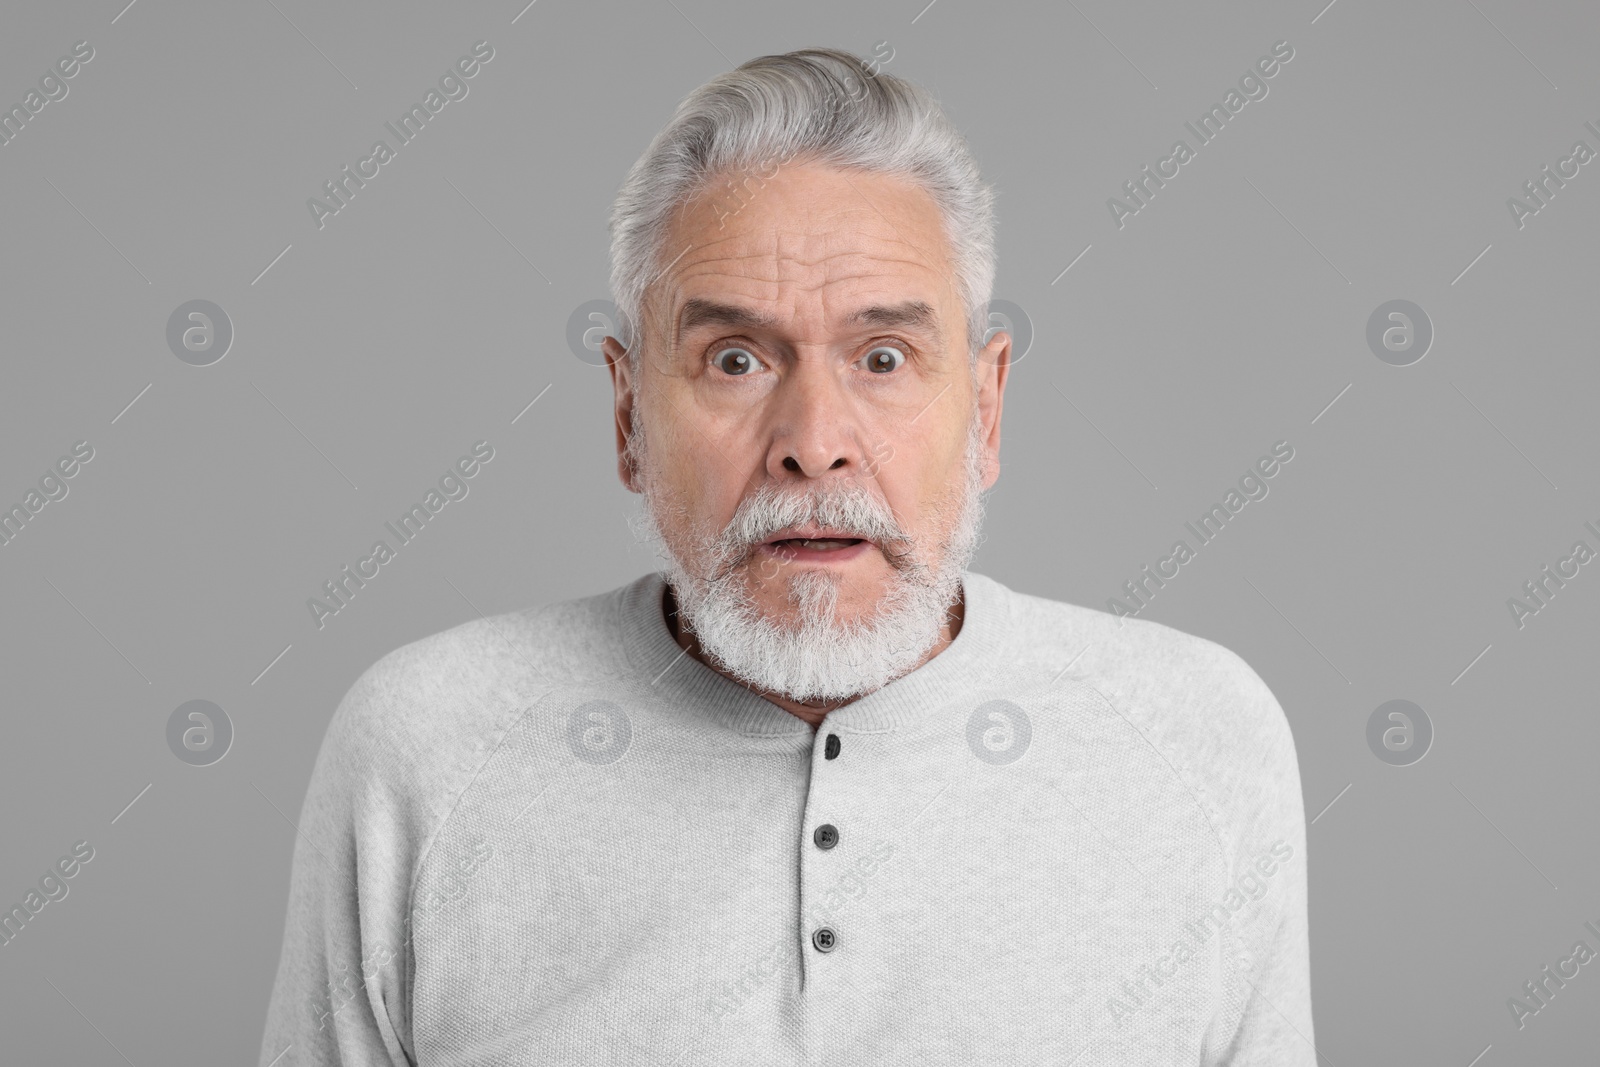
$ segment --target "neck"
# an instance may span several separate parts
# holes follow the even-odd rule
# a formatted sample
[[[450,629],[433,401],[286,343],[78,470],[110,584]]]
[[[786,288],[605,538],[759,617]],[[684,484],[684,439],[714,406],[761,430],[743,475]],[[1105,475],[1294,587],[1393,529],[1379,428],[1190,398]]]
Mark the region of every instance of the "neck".
[[[712,670],[734,681],[807,723],[815,730],[819,727],[829,712],[852,702],[865,694],[834,701],[799,702],[750,684],[726,671],[704,654],[696,636],[680,627],[676,601],[670,583],[663,588],[662,611],[675,642],[691,656]],[[960,631],[964,616],[964,592],[946,614],[938,639],[932,648],[911,667],[913,671],[947,648]]]

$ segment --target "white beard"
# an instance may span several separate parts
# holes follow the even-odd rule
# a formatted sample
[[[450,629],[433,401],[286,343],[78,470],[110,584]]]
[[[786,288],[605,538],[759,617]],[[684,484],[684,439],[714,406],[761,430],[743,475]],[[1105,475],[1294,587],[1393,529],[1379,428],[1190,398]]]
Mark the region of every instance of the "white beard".
[[[964,459],[965,481],[953,506],[949,503],[932,517],[936,526],[947,531],[933,552],[907,538],[885,503],[860,480],[784,491],[769,481],[741,502],[727,528],[715,537],[696,531],[691,558],[706,561],[707,578],[692,572],[662,534],[656,510],[664,504],[685,521],[684,509],[659,499],[641,421],[637,418],[628,448],[640,478],[645,504],[629,525],[667,563],[663,573],[676,598],[680,625],[698,639],[702,651],[722,669],[757,690],[802,703],[849,701],[878,689],[913,669],[938,641],[949,611],[960,597],[962,575],[976,550],[984,509],[982,494],[983,455],[981,421],[975,412]],[[889,589],[872,614],[848,621],[835,618],[842,577],[826,569],[789,569],[779,560],[767,568],[767,577],[787,583],[794,622],[775,621],[760,612],[746,583],[763,579],[754,566],[741,567],[755,546],[785,528],[809,523],[844,530],[874,542],[894,569]]]

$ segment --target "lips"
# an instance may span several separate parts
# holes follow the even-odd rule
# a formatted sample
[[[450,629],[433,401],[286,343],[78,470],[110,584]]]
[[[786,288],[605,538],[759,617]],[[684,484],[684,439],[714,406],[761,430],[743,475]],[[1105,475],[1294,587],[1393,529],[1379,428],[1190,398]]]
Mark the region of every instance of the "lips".
[[[795,538],[772,541],[767,543],[777,546],[788,546],[820,551],[831,551],[852,546],[861,543],[861,539],[812,539]]]
[[[770,546],[779,546],[801,548],[813,551],[835,551],[859,544],[866,540],[852,535],[847,531],[818,527],[798,527],[780,531],[764,543]]]

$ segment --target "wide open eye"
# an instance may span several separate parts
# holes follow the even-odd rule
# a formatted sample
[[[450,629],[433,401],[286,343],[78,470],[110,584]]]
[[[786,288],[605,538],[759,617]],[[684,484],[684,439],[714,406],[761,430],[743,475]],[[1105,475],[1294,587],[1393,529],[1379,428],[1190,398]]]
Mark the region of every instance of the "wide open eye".
[[[875,373],[888,373],[895,370],[904,363],[907,357],[903,351],[897,347],[890,345],[877,345],[863,358],[867,369]]]
[[[742,347],[733,346],[719,350],[713,357],[711,362],[730,376],[745,376],[751,373],[757,368],[765,366],[751,353]]]

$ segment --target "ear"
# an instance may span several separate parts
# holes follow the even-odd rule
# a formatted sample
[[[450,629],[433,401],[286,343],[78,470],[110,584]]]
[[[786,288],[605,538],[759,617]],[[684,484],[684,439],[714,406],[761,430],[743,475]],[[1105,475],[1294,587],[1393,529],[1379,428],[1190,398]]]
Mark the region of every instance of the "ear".
[[[601,349],[606,358],[614,393],[614,416],[619,479],[625,488],[634,493],[642,492],[636,474],[631,468],[626,457],[627,440],[634,430],[636,383],[630,370],[627,352],[614,337],[607,336],[603,339]]]
[[[980,413],[985,454],[984,464],[983,487],[986,491],[997,482],[1000,473],[999,454],[1001,442],[1001,422],[1004,389],[1008,378],[1012,341],[1009,331],[998,330],[978,354],[978,405]]]

